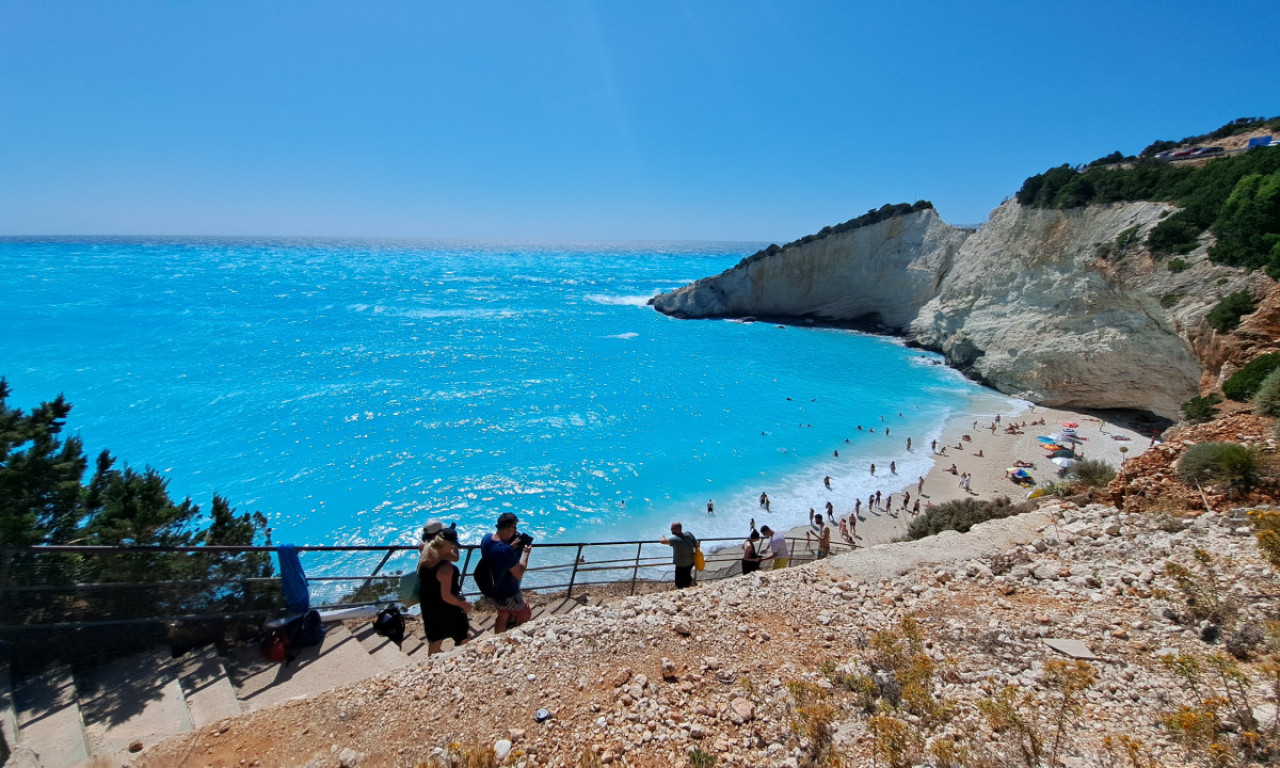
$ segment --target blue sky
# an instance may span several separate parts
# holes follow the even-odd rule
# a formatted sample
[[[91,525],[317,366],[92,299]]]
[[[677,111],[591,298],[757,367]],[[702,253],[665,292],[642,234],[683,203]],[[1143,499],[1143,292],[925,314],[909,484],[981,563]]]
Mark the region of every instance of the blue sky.
[[[1088,161],[1115,150],[1137,152],[1153,140],[1201,133],[1239,116],[1280,115],[1280,73],[1274,57],[1280,14],[1278,2],[806,2],[802,0],[414,2],[274,2],[0,0],[0,234],[182,234],[368,236],[515,239],[699,239],[785,242],[887,203],[930,199],[950,223],[978,223],[1031,174],[1056,164]]]

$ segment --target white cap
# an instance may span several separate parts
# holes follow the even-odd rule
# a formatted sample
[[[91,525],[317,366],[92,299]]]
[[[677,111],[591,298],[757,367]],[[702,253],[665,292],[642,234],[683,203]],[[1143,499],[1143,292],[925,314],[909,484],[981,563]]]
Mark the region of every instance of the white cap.
[[[429,540],[439,533],[444,527],[444,525],[442,521],[438,519],[432,519],[427,522],[423,530],[423,537],[424,541]]]

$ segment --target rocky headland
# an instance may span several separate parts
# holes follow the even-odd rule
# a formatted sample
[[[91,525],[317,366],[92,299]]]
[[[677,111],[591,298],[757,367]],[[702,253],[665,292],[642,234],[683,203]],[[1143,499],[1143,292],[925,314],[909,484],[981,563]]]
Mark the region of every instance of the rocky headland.
[[[652,299],[656,310],[680,318],[764,318],[802,322],[855,324],[902,336],[923,347],[943,353],[948,363],[999,391],[1049,406],[1077,409],[1134,409],[1177,420],[1179,405],[1213,385],[1241,359],[1203,319],[1222,295],[1246,287],[1265,297],[1276,285],[1262,273],[1210,263],[1207,254],[1210,238],[1185,257],[1187,267],[1177,273],[1158,263],[1140,241],[1172,208],[1166,203],[1132,202],[1063,210],[1028,208],[1010,199],[977,230],[949,227],[930,207],[850,230],[816,237],[751,257],[731,269]]]

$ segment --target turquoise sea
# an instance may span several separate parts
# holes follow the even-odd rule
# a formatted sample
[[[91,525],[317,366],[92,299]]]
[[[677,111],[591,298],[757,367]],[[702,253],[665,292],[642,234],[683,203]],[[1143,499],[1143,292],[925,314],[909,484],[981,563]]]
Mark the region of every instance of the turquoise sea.
[[[878,488],[889,494],[913,482],[932,463],[926,446],[953,414],[991,414],[1009,402],[944,367],[936,356],[853,331],[754,323],[670,320],[645,305],[651,295],[721,271],[760,247],[758,243],[484,244],[377,240],[100,238],[54,239],[0,238],[0,293],[4,298],[6,332],[0,335],[0,371],[14,390],[9,405],[29,408],[62,392],[75,405],[70,422],[92,456],[106,447],[128,464],[162,469],[174,495],[206,504],[214,491],[227,496],[235,508],[266,513],[278,543],[411,543],[431,516],[458,521],[465,541],[478,541],[501,511],[517,512],[524,528],[545,542],[655,539],[677,518],[703,538],[744,535],[749,519],[788,527],[831,500],[841,513]],[[885,468],[896,461],[898,478],[870,477],[869,462]],[[771,514],[758,506],[762,490],[773,499]]]

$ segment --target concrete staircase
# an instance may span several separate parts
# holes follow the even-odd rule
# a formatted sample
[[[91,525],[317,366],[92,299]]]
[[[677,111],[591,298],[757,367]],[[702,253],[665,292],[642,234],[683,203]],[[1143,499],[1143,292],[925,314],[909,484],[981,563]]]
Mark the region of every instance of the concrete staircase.
[[[353,625],[327,624],[325,638],[321,645],[304,649],[290,664],[266,661],[255,646],[243,646],[220,656],[213,645],[173,658],[167,649],[156,649],[82,670],[63,665],[31,673],[0,666],[0,731],[11,754],[3,768],[66,768],[98,764],[126,765],[132,752],[147,748],[167,738],[292,699],[304,698],[427,659],[427,650],[420,624],[412,623],[401,647],[375,633],[371,623]],[[534,617],[566,613],[585,603],[580,599],[559,599],[534,608]],[[492,631],[493,613],[473,618],[473,640]]]

